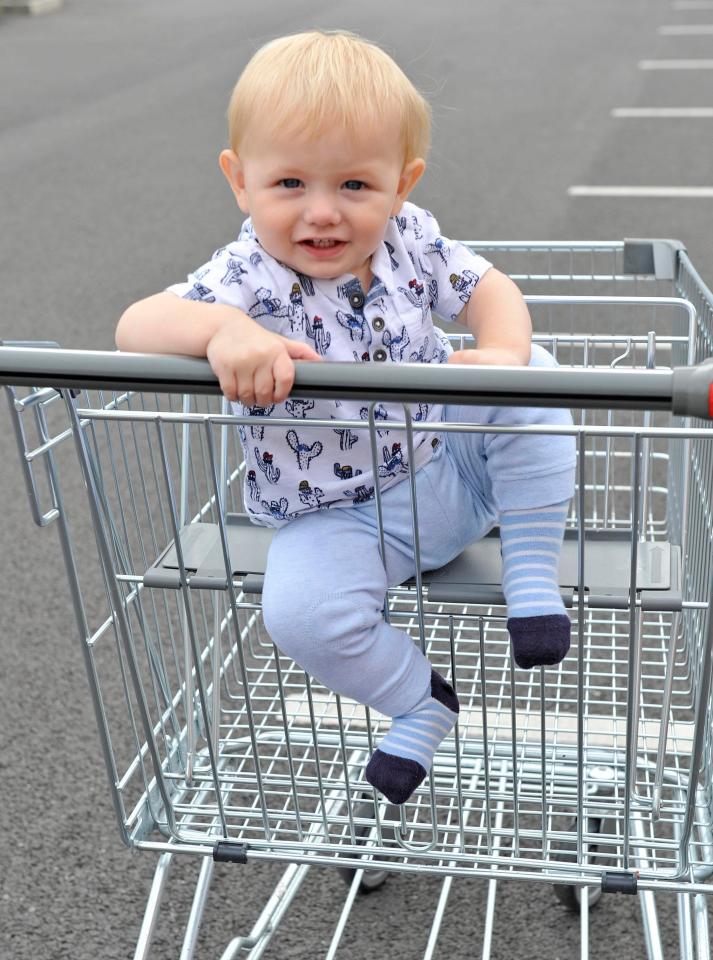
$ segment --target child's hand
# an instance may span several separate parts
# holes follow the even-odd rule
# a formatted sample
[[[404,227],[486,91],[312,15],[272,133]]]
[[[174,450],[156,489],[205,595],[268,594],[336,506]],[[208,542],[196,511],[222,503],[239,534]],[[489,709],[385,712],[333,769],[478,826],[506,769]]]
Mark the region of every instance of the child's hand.
[[[480,349],[467,349],[456,351],[448,357],[447,363],[462,364],[476,364],[510,366],[524,366],[522,356],[515,352],[504,348],[487,347]]]
[[[233,401],[238,400],[246,406],[258,405],[265,406],[284,401],[288,396],[293,384],[295,375],[294,360],[321,361],[321,357],[305,343],[291,340],[266,330],[246,315],[238,315],[220,324],[207,346],[206,355],[227,399]]]

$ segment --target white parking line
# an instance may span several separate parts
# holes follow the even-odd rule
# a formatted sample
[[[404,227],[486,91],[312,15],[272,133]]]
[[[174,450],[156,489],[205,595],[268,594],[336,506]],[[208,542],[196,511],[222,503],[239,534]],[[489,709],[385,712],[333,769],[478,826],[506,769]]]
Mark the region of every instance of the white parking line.
[[[682,24],[680,25],[666,25],[658,27],[658,34],[668,36],[682,36],[713,35],[713,24]]]
[[[713,59],[665,59],[661,60],[641,60],[638,64],[639,69],[646,70],[688,70],[713,69]]]
[[[686,119],[699,118],[713,118],[713,107],[669,107],[663,108],[646,107],[642,108],[613,108],[610,116],[617,118],[682,118]]]
[[[574,197],[619,197],[642,198],[713,198],[713,187],[686,187],[664,186],[595,186],[578,185],[568,187],[567,194]]]

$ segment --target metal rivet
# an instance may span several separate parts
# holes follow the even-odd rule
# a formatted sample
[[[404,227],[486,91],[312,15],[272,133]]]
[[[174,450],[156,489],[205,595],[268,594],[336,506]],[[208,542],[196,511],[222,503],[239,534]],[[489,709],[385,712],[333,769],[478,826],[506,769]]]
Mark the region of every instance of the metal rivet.
[[[385,324],[384,320],[380,317],[375,317],[372,323],[374,330],[380,331],[384,328]]]
[[[350,305],[355,308],[358,309],[362,307],[364,303],[364,296],[362,292],[355,292],[349,295],[349,299]]]
[[[374,361],[382,362],[386,360],[387,356],[386,352],[382,349],[377,349],[374,354]]]

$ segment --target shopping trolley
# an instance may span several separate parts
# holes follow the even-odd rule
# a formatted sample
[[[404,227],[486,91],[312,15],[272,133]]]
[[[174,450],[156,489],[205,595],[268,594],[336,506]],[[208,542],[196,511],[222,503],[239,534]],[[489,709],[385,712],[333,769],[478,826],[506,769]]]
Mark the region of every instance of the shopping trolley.
[[[405,806],[392,807],[365,782],[363,770],[389,720],[329,692],[274,647],[262,623],[260,597],[271,530],[249,523],[242,497],[244,467],[237,431],[260,431],[265,418],[233,415],[203,360],[58,350],[50,345],[17,345],[0,348],[0,380],[6,387],[33,518],[41,526],[57,523],[119,832],[127,846],[159,855],[136,955],[146,958],[172,858],[185,853],[203,858],[181,956],[192,957],[214,863],[285,862],[285,874],[252,930],[228,943],[222,958],[262,956],[311,867],[335,868],[349,883],[327,958],[335,956],[357,894],[405,871],[444,878],[424,957],[433,956],[453,877],[490,882],[481,956],[490,956],[497,881],[545,882],[580,915],[582,957],[588,955],[588,910],[609,892],[639,895],[649,958],[662,957],[654,893],[678,892],[680,956],[697,960],[711,956],[705,895],[713,890],[713,731],[711,720],[713,529],[713,364],[713,300],[679,243],[659,240],[570,244],[474,244],[520,284],[531,308],[537,339],[560,361],[558,370],[413,365],[390,367],[387,385],[374,365],[299,365],[293,396],[363,398],[371,411],[366,421],[338,423],[379,442],[375,403],[403,402],[404,420],[391,426],[412,443],[411,403],[423,401],[573,406],[574,427],[516,427],[510,431],[573,433],[578,449],[577,486],[567,525],[561,568],[561,592],[573,619],[573,649],[557,667],[520,671],[511,660],[496,540],[490,536],[438,571],[422,571],[387,595],[386,616],[407,630],[457,688],[462,708],[454,734],[438,749],[430,775]],[[67,474],[79,459],[87,497],[82,503],[65,500]],[[75,533],[88,505],[96,542],[89,545]],[[476,423],[438,424],[438,430],[489,430]],[[464,331],[447,328],[457,348],[468,344]]]

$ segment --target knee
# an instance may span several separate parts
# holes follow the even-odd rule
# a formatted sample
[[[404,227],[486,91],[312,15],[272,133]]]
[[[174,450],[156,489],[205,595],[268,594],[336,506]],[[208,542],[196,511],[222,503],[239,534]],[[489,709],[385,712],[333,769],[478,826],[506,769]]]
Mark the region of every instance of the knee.
[[[299,653],[305,637],[307,624],[306,612],[310,604],[308,592],[304,588],[297,590],[294,584],[288,584],[284,582],[276,582],[275,578],[266,577],[262,597],[262,613],[264,625],[273,641],[279,650],[299,661]]]
[[[282,584],[275,589],[266,587],[263,592],[263,620],[268,633],[279,650],[304,666],[309,666],[316,654],[320,658],[352,652],[363,646],[379,616],[376,610],[370,617],[368,605],[340,592],[325,593],[323,588],[311,591],[302,584],[287,588]]]

